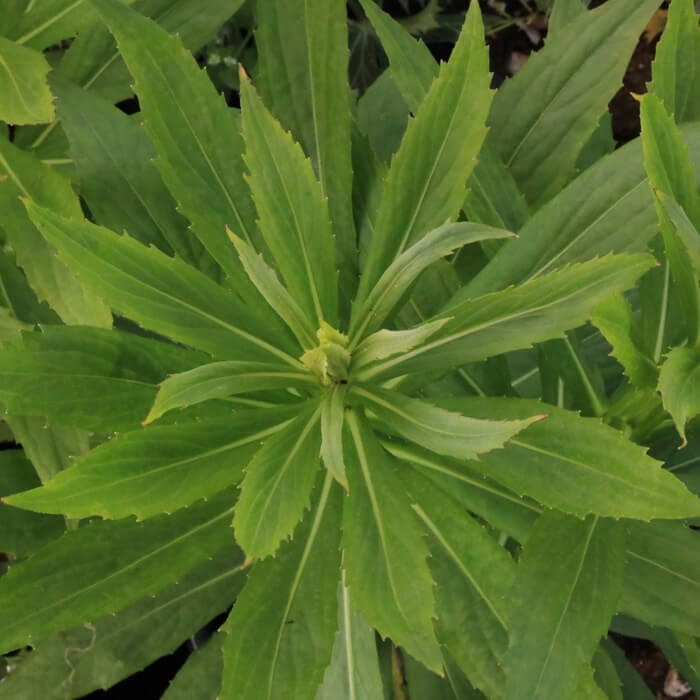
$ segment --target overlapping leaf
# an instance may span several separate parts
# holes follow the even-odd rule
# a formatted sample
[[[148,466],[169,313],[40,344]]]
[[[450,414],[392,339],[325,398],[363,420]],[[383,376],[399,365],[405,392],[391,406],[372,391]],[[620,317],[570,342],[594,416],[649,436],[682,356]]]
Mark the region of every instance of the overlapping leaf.
[[[168,372],[183,371],[199,364],[205,356],[200,353],[189,352],[180,347],[127,333],[103,329],[48,326],[39,333],[25,333],[21,343],[5,344],[0,350],[0,400],[17,416],[47,416],[57,423],[70,424],[97,431],[125,430],[136,428],[145,417],[156,395],[157,385]]]
[[[289,697],[312,700],[330,660],[337,623],[337,591],[340,578],[339,519],[341,509],[339,488],[327,474],[321,488],[317,490],[313,507],[296,530],[292,541],[284,543],[277,556],[256,564],[224,627],[227,634],[223,649],[224,657],[223,686],[219,698],[229,700],[245,697],[251,700],[285,700]]]
[[[622,586],[624,539],[624,526],[613,521],[606,521],[594,516],[580,520],[551,511],[541,516],[525,546],[511,592],[510,645],[505,660],[507,680],[505,697],[509,699],[569,697],[579,684],[582,671],[589,662],[600,639],[605,634],[615,610]]]
[[[348,86],[347,16],[343,3],[323,0],[283,0],[283,2],[259,3],[256,8],[258,23],[256,42],[259,54],[260,90],[270,108],[301,145],[312,162],[324,196],[328,198],[328,207],[336,238],[336,257],[342,294],[340,303],[346,315],[356,285],[357,247],[352,207],[353,175],[351,160],[351,104]],[[296,31],[288,31],[292,25]]]
[[[603,516],[636,518],[647,520],[655,518],[675,518],[696,515],[700,506],[700,499],[689,492],[681,482],[645,453],[644,449],[625,439],[622,434],[592,418],[584,419],[570,412],[534,401],[490,398],[465,398],[440,400],[439,405],[477,417],[522,418],[545,408],[548,414],[547,419],[532,426],[509,442],[504,449],[491,452],[468,464],[472,469],[502,484],[517,494],[530,496],[544,505],[583,517],[590,512]]]
[[[147,248],[126,235],[121,236],[86,221],[70,221],[30,202],[26,204],[30,215],[46,239],[58,249],[62,260],[81,276],[81,280],[110,303],[113,308],[150,329],[223,358],[240,359],[263,356],[275,361],[280,360],[296,368],[301,364],[282,347],[295,354],[294,341],[279,320],[270,327],[267,319],[258,317],[258,309],[252,309],[231,292],[213,282],[195,269],[152,248]]]
[[[309,504],[310,494],[317,477],[320,460],[321,436],[321,408],[317,400],[312,400],[299,410],[296,419],[267,440],[246,468],[234,520],[236,539],[250,557],[263,558],[274,553],[283,539],[290,536]]]
[[[151,426],[146,429],[127,433],[103,444],[77,460],[75,464],[44,486],[6,499],[8,503],[39,512],[60,513],[76,518],[98,515],[109,518],[122,518],[133,514],[142,519],[173,511],[207,497],[240,480],[245,466],[260,448],[260,443],[286,426],[293,418],[289,411],[254,411],[245,411],[221,418],[164,426]]]
[[[310,162],[299,147],[269,112],[247,79],[243,77],[241,86],[242,126],[246,149],[245,160],[250,169],[249,182],[258,214],[261,233],[292,296],[303,309],[316,329],[323,320],[337,326],[337,282],[335,270],[334,241],[326,200],[321,186],[315,176]]]
[[[683,440],[684,447],[687,443],[685,426],[688,420],[700,413],[700,348],[691,348],[679,347],[671,350],[661,368],[658,388],[662,396],[664,408],[671,414],[677,429]]]
[[[419,523],[394,469],[394,459],[384,451],[366,422],[354,412],[346,416],[346,432],[344,438],[345,462],[349,488],[343,511],[343,563],[352,599],[375,628],[429,667],[437,671],[441,668],[441,656],[432,626],[434,611],[433,583],[426,560],[428,550],[422,537]]]
[[[488,67],[488,53],[484,44],[482,23],[478,3],[472,3],[458,42],[448,63],[444,65],[413,120],[411,120],[399,150],[392,162],[385,185],[374,234],[360,283],[359,300],[363,301],[386,267],[411,244],[431,230],[457,217],[464,199],[466,182],[486,133],[485,121],[491,101]]]
[[[450,319],[430,341],[401,356],[382,361],[358,374],[361,379],[386,378],[412,372],[451,368],[556,337],[561,337],[564,331],[582,324],[599,301],[612,293],[631,287],[635,280],[653,265],[653,259],[646,255],[621,255],[607,257],[575,265],[549,274],[521,285],[475,299],[449,305],[438,317]]]
[[[207,502],[144,522],[130,520],[93,522],[64,536],[52,546],[42,550],[21,566],[14,568],[0,580],[0,592],[7,605],[0,613],[0,649],[10,651],[30,642],[34,643],[60,630],[72,627],[116,611],[175,582],[195,566],[229,545],[231,536],[230,521],[233,495],[230,490]]]
[[[473,459],[479,455],[502,447],[512,437],[547,415],[542,413],[524,419],[512,421],[488,421],[476,419],[440,408],[429,403],[378,387],[354,386],[351,390],[352,395],[360,397],[381,422],[406,439],[419,444],[439,454],[465,459]]]

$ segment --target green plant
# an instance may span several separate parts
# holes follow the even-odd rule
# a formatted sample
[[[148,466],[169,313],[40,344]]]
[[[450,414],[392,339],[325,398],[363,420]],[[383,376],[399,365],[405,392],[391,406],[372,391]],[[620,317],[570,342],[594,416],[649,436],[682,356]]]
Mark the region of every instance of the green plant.
[[[390,67],[359,99],[349,91],[346,3],[315,0],[256,3],[257,74],[240,76],[241,110],[229,109],[179,39],[122,2],[91,0],[90,6],[114,36],[139,100],[140,114],[129,118],[111,105],[115,94],[94,95],[57,69],[50,80],[68,172],[61,176],[23,136],[0,143],[2,225],[22,270],[4,252],[0,395],[9,428],[25,450],[0,454],[0,469],[11,477],[0,513],[0,547],[14,556],[0,583],[0,645],[4,653],[23,648],[0,687],[0,699],[52,694],[71,698],[117,682],[233,606],[221,631],[188,661],[166,694],[166,698],[556,698],[645,697],[641,681],[615,645],[603,638],[609,629],[654,638],[691,681],[700,631],[698,541],[687,520],[699,517],[698,432],[698,204],[693,163],[700,160],[700,83],[678,80],[684,61],[697,59],[700,37],[691,0],[674,0],[643,111],[643,138],[607,155],[606,106],[657,0],[613,0],[591,12],[576,0],[557,0],[558,22],[544,49],[494,96],[479,6],[472,2],[452,57],[439,68],[428,51],[370,0],[360,1],[387,54]],[[678,460],[678,433],[689,443]]]

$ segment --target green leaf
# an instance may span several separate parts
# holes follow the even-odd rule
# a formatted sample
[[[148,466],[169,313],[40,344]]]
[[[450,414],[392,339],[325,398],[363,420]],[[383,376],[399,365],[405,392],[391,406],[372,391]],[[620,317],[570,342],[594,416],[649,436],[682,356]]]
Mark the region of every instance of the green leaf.
[[[594,515],[583,521],[552,511],[541,515],[524,548],[511,592],[510,645],[504,660],[507,680],[506,698],[567,698],[580,681],[581,671],[590,661],[601,637],[606,633],[622,588],[624,557],[624,527],[618,522],[602,520]]]
[[[653,259],[646,255],[609,256],[561,269],[513,288],[454,304],[450,303],[438,317],[450,319],[429,342],[396,358],[385,360],[360,373],[357,379],[386,378],[418,371],[448,369],[512,350],[528,347],[534,343],[562,336],[564,331],[578,326],[588,319],[596,304],[612,293],[624,290],[653,265]]]
[[[591,513],[603,516],[643,519],[691,517],[697,515],[700,502],[683,484],[646,453],[645,449],[629,441],[620,433],[594,418],[582,418],[574,413],[535,401],[519,399],[477,398],[457,398],[441,400],[438,404],[447,409],[482,418],[519,419],[546,410],[548,419],[535,424],[521,434],[511,439],[504,449],[491,452],[467,464],[470,469],[502,484],[518,495],[527,495],[547,506],[581,517]]]
[[[22,343],[6,344],[0,349],[0,397],[9,412],[19,416],[46,416],[59,423],[75,425],[89,430],[106,432],[133,429],[144,419],[156,395],[157,385],[169,372],[188,369],[202,360],[202,356],[172,345],[127,333],[103,329],[56,326],[47,326],[37,333],[24,333]]]
[[[19,196],[29,197],[67,218],[76,219],[82,216],[79,201],[68,182],[51,168],[4,140],[0,138],[0,175],[6,173],[10,181],[4,183],[0,182],[0,207],[3,213],[2,225],[21,267],[40,301],[46,301],[59,315],[65,323],[72,324],[111,327],[112,319],[109,309],[101,300],[88,292],[67,267],[56,259],[55,252],[46,242],[29,219],[19,200]]]
[[[317,476],[321,443],[320,415],[322,411],[318,401],[312,400],[303,408],[299,409],[298,416],[295,420],[267,440],[246,468],[234,519],[236,539],[249,556],[255,558],[264,558],[274,553],[283,539],[290,536],[309,504],[310,495]]]
[[[256,564],[225,625],[223,689],[219,697],[223,700],[232,700],[244,697],[251,700],[285,700],[289,698],[312,699],[323,678],[324,670],[330,661],[337,622],[337,593],[340,576],[339,521],[341,509],[340,490],[327,473],[313,507],[296,530],[292,542],[285,542],[276,556]]]
[[[192,55],[186,51],[177,37],[171,37],[155,23],[121,4],[106,0],[90,0],[117,39],[120,52],[133,76],[145,127],[159,155],[156,164],[168,188],[178,203],[180,212],[190,220],[194,233],[227,274],[240,284],[243,277],[237,257],[226,235],[227,226],[249,242],[255,229],[253,205],[248,187],[243,178],[243,143],[234,114],[216,92],[205,72],[200,71]]]
[[[653,65],[653,79],[648,87],[648,91],[658,96],[677,123],[700,120],[700,73],[698,69],[700,62],[700,30],[693,0],[677,0],[675,4],[669,6],[668,16],[661,39],[657,45]]]
[[[346,414],[345,461],[349,487],[343,513],[343,563],[352,600],[381,635],[390,637],[395,644],[400,645],[432,670],[440,671],[442,664],[440,652],[432,626],[434,611],[433,583],[426,560],[428,552],[417,517],[411,510],[410,502],[394,469],[394,461],[378,442],[367,423],[356,413],[350,412]]]
[[[569,24],[579,19],[586,11],[586,7],[582,0],[554,0],[551,12],[548,19],[547,28],[547,35],[550,40],[554,37]]]
[[[0,36],[0,93],[2,97],[0,104],[0,119],[11,124],[32,124],[48,122],[54,118],[54,109],[51,92],[46,77],[50,69],[48,62],[40,52],[27,48]]]
[[[397,354],[407,352],[424,343],[442,327],[450,319],[439,319],[405,331],[394,331],[383,329],[372,334],[359,344],[353,355],[352,366],[355,371],[378,360],[393,356]]]
[[[625,373],[635,387],[640,388],[655,386],[658,372],[655,362],[648,356],[643,347],[639,329],[630,304],[622,295],[613,295],[603,301],[594,309],[591,321],[601,332],[612,347],[612,354],[622,365]]]
[[[179,260],[170,258],[156,249],[146,247],[127,236],[119,236],[108,230],[85,221],[69,221],[28,201],[27,209],[44,236],[59,250],[59,255],[72,269],[80,274],[81,279],[104,298],[117,310],[145,327],[224,359],[245,359],[262,356],[275,361],[280,360],[300,369],[300,362],[279,347],[289,348],[296,354],[293,341],[280,321],[271,327],[258,316],[259,309],[251,308],[231,292],[217,285],[201,273]]]
[[[65,523],[62,518],[31,513],[3,504],[0,507],[0,551],[19,557],[32,553],[47,543],[59,537],[65,531]],[[32,465],[21,450],[5,450],[0,453],[0,495],[4,498],[10,495],[40,485],[39,481]]]
[[[511,172],[526,198],[536,209],[554,196],[574,177],[576,160],[582,148],[594,131],[610,100],[617,91],[639,36],[657,6],[656,0],[618,0],[584,14],[577,21],[569,23],[548,40],[543,50],[534,53],[520,71],[500,89],[494,100],[489,122],[492,128],[488,141]]]
[[[606,639],[602,644],[604,648],[612,660],[622,683],[623,697],[627,700],[654,700],[654,696],[634,666],[627,659],[623,651],[614,643]]]
[[[144,422],[150,423],[169,411],[178,408],[194,405],[212,399],[226,397],[269,389],[284,389],[292,387],[307,391],[318,384],[309,372],[290,371],[288,366],[255,362],[233,361],[225,361],[201,365],[188,371],[168,376],[160,385],[152,407]]]
[[[467,222],[459,222],[442,226],[428,233],[398,256],[387,268],[362,303],[354,309],[350,327],[351,341],[351,348],[379,328],[403,298],[409,288],[428,266],[465,245],[478,241],[514,237],[514,234],[504,230]]]
[[[30,700],[39,694],[55,700],[69,700],[103,688],[108,688],[160,657],[174,652],[184,639],[194,634],[234,599],[244,582],[241,552],[232,547],[228,547],[195,568],[176,584],[117,613],[73,629],[61,632],[44,640],[18,664],[0,686],[0,700]]]
[[[359,0],[362,7],[375,30],[389,59],[393,76],[411,112],[415,114],[430,88],[438,72],[436,63],[429,49],[421,40],[417,40],[396,21],[371,0]]]
[[[345,408],[346,388],[342,385],[334,385],[323,400],[321,406],[321,455],[324,465],[338,482],[347,490],[348,486],[343,456],[343,431]]]
[[[547,415],[542,413],[521,420],[511,421],[485,421],[465,416],[460,413],[446,410],[417,399],[413,399],[396,392],[376,387],[352,386],[350,395],[360,397],[383,424],[403,437],[437,453],[461,459],[474,459],[479,455],[502,447],[509,440],[532,424],[542,419]]]
[[[125,114],[105,101],[63,80],[54,80],[51,85],[58,99],[58,112],[70,143],[70,153],[78,173],[81,194],[88,203],[91,213],[97,222],[117,232],[128,231],[130,235],[145,244],[152,244],[169,254],[172,250],[185,261],[205,271],[215,269],[213,261],[207,256],[198,240],[190,234],[187,221],[175,211],[176,205],[152,162],[155,152],[144,130]]]
[[[328,206],[336,237],[335,247],[341,287],[349,296],[341,298],[341,305],[346,313],[356,281],[357,247],[352,208],[351,119],[351,103],[348,85],[348,51],[347,16],[343,3],[323,0],[297,0],[283,3],[258,3],[256,9],[258,24],[256,43],[258,51],[260,89],[271,110],[301,145],[312,162]],[[294,32],[288,32],[290,26],[296,27]]]
[[[21,337],[22,331],[31,331],[31,326],[23,323],[12,316],[10,310],[0,306],[0,344],[10,341],[18,340]]]
[[[89,434],[84,430],[70,426],[59,425],[59,426],[48,425],[46,418],[30,417],[5,416],[5,420],[11,429],[14,438],[23,448],[26,455],[30,460],[42,483],[46,483],[71,464],[73,459],[89,450]]]
[[[195,566],[231,543],[230,519],[233,494],[230,490],[207,502],[144,522],[130,520],[93,522],[67,534],[52,546],[43,549],[28,560],[13,568],[0,579],[0,593],[7,604],[0,612],[0,649],[10,651],[30,642],[34,643],[56,632],[116,611],[175,582]]]
[[[243,78],[241,84],[242,127],[246,148],[245,160],[251,172],[247,179],[250,186],[258,213],[260,230],[292,297],[299,303],[314,327],[320,327],[322,319],[333,326],[337,326],[337,285],[334,256],[334,243],[327,203],[321,185],[314,174],[311,164],[299,146],[268,111],[247,78]]]
[[[392,161],[385,185],[374,234],[360,283],[359,300],[363,301],[388,265],[409,246],[431,230],[457,217],[464,199],[466,182],[472,170],[486,132],[485,122],[491,100],[491,92],[489,88],[488,53],[484,44],[483,26],[478,3],[472,3],[459,39],[448,63],[444,65],[413,120],[409,124],[398,152]]]
[[[667,627],[692,636],[700,636],[700,612],[696,603],[700,592],[700,538],[696,532],[680,522],[655,522],[647,524],[635,523],[630,529],[624,587],[619,610],[653,626]]]
[[[438,73],[438,64],[424,43],[418,39],[414,39],[404,27],[384,12],[373,2],[362,0],[361,4],[379,37],[390,62],[392,77],[411,112],[415,115]],[[510,173],[493,150],[484,143],[479,158],[469,179],[469,191],[463,204],[469,220],[512,230],[517,230],[528,217],[527,206],[524,199]]]
[[[658,389],[661,394],[664,407],[671,415],[678,431],[683,441],[681,448],[687,444],[685,428],[687,421],[700,413],[700,348],[689,348],[681,347],[672,349],[661,366]]]
[[[458,464],[413,445],[401,445],[395,440],[383,440],[382,444],[384,448],[397,458],[409,463],[434,482],[438,487],[449,491],[450,495],[460,503],[464,509],[477,515],[497,529],[520,541],[525,540],[541,511],[540,507],[529,499],[522,498],[485,476],[463,464]]]
[[[503,697],[505,680],[500,660],[508,645],[507,621],[508,613],[505,601],[515,574],[515,565],[506,550],[452,498],[412,469],[405,478],[415,503],[413,507],[421,520],[427,533],[430,550],[430,569],[436,581],[436,632],[439,640],[466,674],[474,687],[480,689],[489,697]]]
[[[692,222],[700,226],[700,198],[695,187],[695,174],[682,135],[658,98],[648,94],[642,101],[641,111],[642,131],[646,168],[649,176],[649,182],[653,190],[659,190],[673,197],[685,211]],[[691,263],[682,244],[674,234],[673,227],[665,215],[663,206],[657,203],[657,210],[667,258],[670,264],[673,281],[677,286],[688,339],[691,345],[695,345],[700,337],[700,288]]]
[[[700,235],[694,223],[690,221],[686,213],[673,198],[660,191],[655,191],[655,199],[660,205],[673,226],[675,234],[680,240],[691,265],[695,272],[696,279],[700,281]]]
[[[360,611],[355,608],[350,598],[349,590],[341,583],[339,589],[338,622],[338,631],[336,635],[331,662],[326,670],[322,684],[315,696],[315,700],[357,700],[361,698],[382,700],[383,692],[379,670],[375,640],[375,634]]]
[[[594,676],[595,682],[599,688],[603,691],[602,696],[609,700],[624,700],[621,687],[623,683],[617,672],[616,666],[604,647],[600,644],[593,658]]]
[[[240,480],[245,466],[260,448],[260,442],[291,423],[290,412],[252,410],[234,413],[227,417],[165,426],[153,426],[121,435],[95,448],[44,486],[5,499],[7,503],[39,512],[64,514],[75,519],[97,515],[107,518],[123,518],[133,514],[140,519],[174,511],[216,493]]]
[[[261,254],[257,254],[253,248],[240,238],[229,231],[229,235],[235,247],[246,273],[258,290],[268,303],[283,320],[294,334],[302,348],[309,350],[317,345],[314,329],[309,320],[290,293],[278,280],[276,272],[268,266]]]
[[[219,631],[202,647],[192,653],[173,679],[163,695],[161,700],[217,700],[221,689],[221,680],[223,668],[222,646],[226,635]]]
[[[89,3],[85,0],[45,0],[39,3],[28,3],[26,8],[17,22],[13,24],[10,38],[15,39],[17,43],[39,49],[44,49],[57,42],[73,35],[81,28],[95,18]],[[134,0],[126,0],[127,4]]]

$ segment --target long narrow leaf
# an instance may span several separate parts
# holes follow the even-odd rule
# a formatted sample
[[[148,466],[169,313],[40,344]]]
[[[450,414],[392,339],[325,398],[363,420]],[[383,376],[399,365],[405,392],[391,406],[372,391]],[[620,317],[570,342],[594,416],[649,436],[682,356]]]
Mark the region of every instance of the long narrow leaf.
[[[268,111],[247,78],[242,77],[241,90],[242,124],[246,150],[245,159],[251,171],[248,179],[258,213],[260,230],[290,292],[317,329],[324,319],[333,326],[337,325],[337,282],[335,270],[334,242],[327,202],[310,163],[300,148]]]
[[[291,420],[289,414],[276,411],[248,411],[231,415],[223,419],[209,420],[166,426],[154,426],[127,433],[105,443],[78,460],[46,485],[5,499],[7,503],[39,512],[60,513],[76,519],[96,515],[108,518],[122,518],[133,514],[142,519],[173,511],[216,493],[240,480],[245,466],[260,448],[260,442],[284,428]]]
[[[484,44],[483,27],[478,3],[472,1],[462,32],[448,63],[444,65],[414,119],[410,123],[398,152],[392,161],[384,188],[384,193],[378,214],[376,229],[360,283],[359,298],[362,302],[388,265],[410,245],[432,229],[456,217],[464,199],[466,182],[486,134],[485,121],[491,101],[491,92],[489,88],[488,53]]]

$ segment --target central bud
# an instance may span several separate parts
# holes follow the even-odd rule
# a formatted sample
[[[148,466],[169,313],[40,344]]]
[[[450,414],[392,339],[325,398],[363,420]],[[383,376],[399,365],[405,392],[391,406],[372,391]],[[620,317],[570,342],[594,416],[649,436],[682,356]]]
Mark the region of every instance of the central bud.
[[[320,344],[315,348],[304,353],[301,358],[301,362],[316,376],[321,384],[325,386],[346,382],[347,380],[351,356],[347,349],[348,337],[342,334],[324,321],[321,321],[321,325],[316,334]]]

